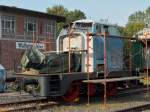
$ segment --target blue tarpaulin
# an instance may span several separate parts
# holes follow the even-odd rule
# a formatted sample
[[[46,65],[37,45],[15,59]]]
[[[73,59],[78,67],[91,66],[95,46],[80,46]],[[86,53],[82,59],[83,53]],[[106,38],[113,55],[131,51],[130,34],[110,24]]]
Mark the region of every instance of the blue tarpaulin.
[[[5,68],[1,65],[0,66],[0,92],[6,91],[5,90],[5,84],[6,76],[6,72]]]

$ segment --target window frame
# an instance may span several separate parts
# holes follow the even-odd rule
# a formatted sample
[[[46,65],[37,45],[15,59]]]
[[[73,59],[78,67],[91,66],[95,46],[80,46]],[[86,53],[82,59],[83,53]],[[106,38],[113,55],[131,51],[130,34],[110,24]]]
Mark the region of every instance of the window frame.
[[[16,33],[16,16],[7,14],[2,14],[1,17],[1,34],[4,35],[12,35]]]
[[[37,19],[34,17],[25,17],[24,22],[24,27],[25,35],[32,36],[36,34],[38,30],[38,28]],[[29,25],[33,25],[32,28],[33,26],[32,30],[29,29]]]
[[[54,20],[47,20],[44,25],[44,33],[46,36],[47,37],[51,36],[50,37],[52,36],[54,39],[56,36],[56,21]]]

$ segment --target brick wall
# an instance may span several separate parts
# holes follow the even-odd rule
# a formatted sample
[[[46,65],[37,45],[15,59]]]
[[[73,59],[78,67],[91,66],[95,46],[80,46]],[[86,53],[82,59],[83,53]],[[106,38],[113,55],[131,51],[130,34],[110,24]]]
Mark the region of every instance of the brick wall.
[[[16,49],[16,40],[6,39],[8,40],[0,40],[0,62],[3,66],[4,65],[5,68],[9,70],[16,70],[19,65],[20,67],[20,62],[23,54],[25,50],[23,49]],[[55,46],[48,44],[50,43],[45,43],[46,49],[43,51],[54,51],[56,49]]]
[[[0,62],[5,68],[9,70],[13,70],[17,68],[17,67],[20,63],[21,58],[24,51],[25,50],[17,49],[16,48],[16,41],[29,41],[27,42],[31,41],[32,43],[32,38],[28,39],[29,40],[24,39],[24,19],[25,15],[17,15],[16,13],[16,33],[15,37],[9,36],[10,35],[5,36],[7,35],[1,37],[0,40]],[[37,33],[36,33],[39,40],[39,42],[45,42],[45,41],[48,43],[45,43],[46,47],[46,50],[56,50],[55,39],[52,37],[46,37],[44,34],[44,23],[45,19],[41,18],[37,18],[38,28]]]
[[[16,47],[15,40],[0,40],[0,54],[1,52],[0,57],[0,61],[2,65],[4,65],[5,68],[11,70],[9,69],[13,69],[18,65],[21,58],[21,53],[22,55],[23,50],[16,50]]]
[[[36,34],[41,35],[45,34],[44,33],[44,20],[40,19],[38,19],[38,33]]]
[[[24,23],[24,16],[20,15],[16,15],[16,35],[23,35],[24,33],[24,25],[21,23]]]

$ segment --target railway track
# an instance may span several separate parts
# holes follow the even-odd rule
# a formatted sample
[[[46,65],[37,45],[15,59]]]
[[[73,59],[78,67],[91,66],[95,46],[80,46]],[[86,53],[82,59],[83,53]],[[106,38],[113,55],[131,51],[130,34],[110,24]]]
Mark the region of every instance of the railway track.
[[[120,91],[117,95],[109,97],[107,100],[108,102],[107,101],[108,108],[104,109],[102,108],[97,111],[100,112],[128,112],[144,112],[144,110],[149,110],[146,112],[149,112],[150,110],[150,103],[149,96],[147,100],[145,97],[150,93],[147,93],[147,88],[143,87],[138,87],[140,88],[136,88],[123,91]],[[90,102],[91,106],[95,104],[98,105],[102,105],[103,107],[103,98],[100,98],[97,94],[97,97],[96,98],[92,97],[90,98]],[[88,100],[82,98],[82,101],[80,103],[81,105],[85,103]],[[99,108],[99,106],[96,107]]]
[[[129,107],[115,111],[113,112],[145,112],[145,111],[149,112],[150,110],[150,102],[146,102],[148,103],[143,104],[145,103],[141,104],[143,103],[140,104],[140,102],[138,105],[134,106],[134,103],[132,107]],[[118,97],[121,97],[126,96],[139,94],[140,95],[141,94],[142,95],[146,94],[144,95],[149,96],[150,94],[147,90],[147,88],[146,87],[142,87],[134,90],[130,90],[125,92],[120,92],[118,95]]]
[[[140,94],[141,93],[147,92],[147,87],[145,87],[139,86],[141,87],[132,88],[120,91],[119,90],[118,94],[115,96],[120,97],[128,95],[131,95],[136,93]]]
[[[134,107],[121,110],[115,112],[143,112],[149,110],[150,112],[150,103],[148,104],[142,105]]]
[[[45,108],[50,108],[50,107],[58,105],[58,103],[51,101],[50,101],[46,99],[34,99],[32,100],[19,101],[15,102],[7,103],[0,104],[0,112],[28,112],[36,110],[40,111],[38,110]]]
[[[29,95],[22,95],[25,97],[22,101],[21,99],[17,101],[8,102],[2,103],[0,101],[0,112],[22,112],[39,111],[45,109],[53,109],[53,107],[59,106],[57,107],[61,108],[61,106],[65,106],[68,104],[59,99],[61,98],[57,99],[59,100],[52,100],[54,101],[41,97],[43,98],[33,98],[33,99],[29,97],[31,99],[26,100],[25,98]],[[117,98],[121,99],[119,98],[126,96],[131,95],[131,96],[137,93],[145,93],[147,89],[145,88],[137,88],[129,90],[119,92],[115,97],[110,98],[111,100],[115,100]],[[133,107],[129,108],[129,107],[125,109],[120,111],[115,111],[118,112],[135,112],[131,110],[135,109],[139,109],[137,110],[142,109],[149,109],[150,105],[147,104],[143,105],[145,104],[141,105],[141,107]],[[81,105],[85,104],[86,100],[86,96],[85,98],[81,98],[81,100],[77,103],[76,103],[71,106],[79,106],[81,103]],[[96,100],[91,98],[91,103],[99,102],[99,99],[97,102]],[[2,95],[4,97],[5,95],[6,94]],[[98,97],[100,96],[96,96],[96,98]],[[57,103],[58,102],[60,103]]]

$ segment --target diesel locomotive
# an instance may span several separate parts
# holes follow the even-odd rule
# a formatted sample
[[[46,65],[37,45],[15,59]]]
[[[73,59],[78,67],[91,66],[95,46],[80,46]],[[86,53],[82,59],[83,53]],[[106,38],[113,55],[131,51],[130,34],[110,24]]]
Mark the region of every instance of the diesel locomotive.
[[[106,50],[107,74],[107,78],[111,79],[112,78],[119,78],[137,76],[139,75],[139,72],[143,70],[143,59],[141,55],[143,54],[143,45],[138,40],[134,39],[128,39],[123,36],[122,38],[117,25],[110,24],[108,23],[96,22],[92,20],[78,20],[68,25],[64,26],[59,35],[56,41],[56,51],[46,52],[41,52],[34,46],[30,49],[26,50],[23,56],[21,61],[22,67],[22,73],[15,73],[16,77],[22,77],[23,79],[22,81],[24,89],[31,92],[33,94],[38,96],[51,97],[63,96],[66,101],[74,101],[82,94],[87,94],[88,84],[82,81],[87,80],[87,77],[92,80],[97,79],[104,79],[104,37],[106,40]],[[129,81],[111,82],[107,84],[107,90],[108,95],[112,95],[117,92],[117,88],[122,86],[128,83],[133,84]],[[103,84],[95,84],[89,83],[89,96],[95,95],[97,91],[103,91]],[[129,56],[129,51],[132,55],[136,52],[140,52],[133,57]],[[130,49],[128,50],[127,48],[129,45],[126,43],[130,42]],[[130,67],[128,63],[131,57],[132,57]]]

